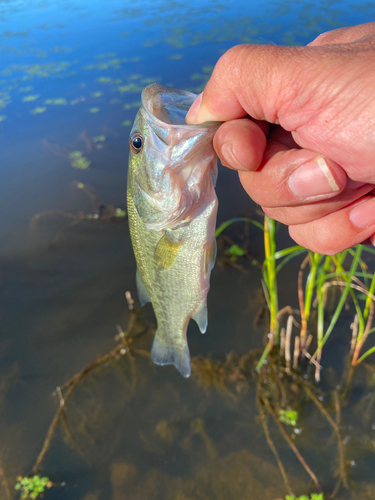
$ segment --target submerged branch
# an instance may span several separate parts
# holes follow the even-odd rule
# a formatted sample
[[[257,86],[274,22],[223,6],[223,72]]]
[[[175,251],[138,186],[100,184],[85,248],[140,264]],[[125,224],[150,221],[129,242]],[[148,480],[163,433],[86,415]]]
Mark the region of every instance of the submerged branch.
[[[343,438],[341,432],[339,428],[339,423],[341,418],[341,414],[339,402],[338,397],[335,391],[335,400],[337,419],[338,422],[335,422],[323,405],[312,391],[308,387],[304,386],[303,388],[308,396],[315,404],[324,416],[328,421],[336,434],[338,442],[339,466],[340,478],[346,489],[349,489],[346,470],[345,465],[345,460],[344,443]]]
[[[120,355],[128,354],[131,364],[132,378],[134,387],[135,379],[135,372],[134,357],[132,353],[138,354],[142,356],[149,357],[149,353],[140,349],[130,349],[130,339],[126,338],[131,332],[134,326],[136,318],[136,312],[131,310],[126,334],[121,335],[121,342],[113,349],[105,355],[101,355],[94,361],[88,365],[61,386],[56,389],[56,393],[59,397],[60,403],[58,408],[48,430],[41,450],[34,465],[31,470],[31,474],[37,474],[40,466],[49,448],[60,418],[64,413],[67,403],[76,387],[88,373],[104,363]],[[66,390],[65,394],[61,392]]]
[[[286,472],[279,455],[277,450],[270,436],[267,422],[267,418],[262,409],[261,410],[261,422],[263,427],[267,442],[274,455],[281,474],[286,488],[288,492],[288,494],[293,496],[294,494],[291,488]],[[260,406],[261,409],[261,405]]]
[[[275,422],[278,426],[285,439],[288,443],[291,448],[299,461],[311,478],[319,491],[322,491],[318,480],[316,476],[304,459],[294,443],[282,424],[276,413],[267,399],[264,399],[263,401],[269,412],[272,416]]]

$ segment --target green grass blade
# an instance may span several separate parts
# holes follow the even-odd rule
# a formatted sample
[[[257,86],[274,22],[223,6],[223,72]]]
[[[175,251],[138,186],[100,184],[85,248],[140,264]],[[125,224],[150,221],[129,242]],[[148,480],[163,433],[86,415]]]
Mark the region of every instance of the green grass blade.
[[[371,354],[375,352],[375,346],[371,348],[367,351],[359,358],[357,363],[359,364],[360,363]]]
[[[348,281],[341,296],[338,304],[332,318],[328,328],[322,340],[322,348],[332,332],[333,329],[336,324],[345,303],[348,294],[351,288],[350,287],[351,281],[356,269],[357,269],[358,261],[360,257],[362,249],[361,250],[361,245],[358,245],[356,249],[348,276]]]
[[[216,238],[228,227],[232,224],[236,222],[247,222],[251,223],[263,231],[264,231],[264,226],[260,223],[259,222],[249,218],[243,217],[238,217],[230,219],[224,222],[216,229],[215,234],[215,238]]]
[[[260,359],[255,369],[258,373],[259,372],[263,365],[270,351],[270,343],[268,343],[264,350]]]
[[[276,268],[276,274],[291,260],[295,257],[307,251],[306,249],[302,247],[301,249],[297,250],[296,250],[292,253],[291,253],[281,261],[279,265]]]

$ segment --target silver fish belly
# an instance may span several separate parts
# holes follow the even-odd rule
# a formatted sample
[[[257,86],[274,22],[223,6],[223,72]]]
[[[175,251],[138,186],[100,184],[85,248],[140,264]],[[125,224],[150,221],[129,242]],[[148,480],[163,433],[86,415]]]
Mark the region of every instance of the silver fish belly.
[[[151,301],[157,320],[157,329],[151,353],[152,360],[159,365],[173,364],[185,378],[192,372],[186,334],[189,321],[193,317],[203,334],[207,327],[207,307],[206,303],[210,274],[216,257],[215,228],[218,203],[214,188],[217,175],[217,158],[211,141],[219,123],[208,123],[198,126],[185,124],[185,116],[197,95],[153,83],[142,91],[142,104],[131,130],[127,196],[130,233],[137,264],[137,288],[141,305]]]

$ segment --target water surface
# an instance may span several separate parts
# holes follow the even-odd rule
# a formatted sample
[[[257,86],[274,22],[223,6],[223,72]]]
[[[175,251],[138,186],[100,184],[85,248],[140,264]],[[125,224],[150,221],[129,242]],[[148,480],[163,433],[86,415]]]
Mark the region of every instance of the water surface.
[[[149,83],[157,82],[196,92],[201,91],[220,55],[233,45],[246,42],[304,45],[324,31],[375,19],[375,2],[312,2],[208,1],[204,3],[173,1],[0,1],[0,281],[1,309],[0,370],[1,499],[7,499],[18,475],[29,474],[59,402],[50,394],[98,356],[114,348],[117,323],[125,330],[129,316],[124,294],[129,290],[136,301],[135,264],[124,216],[129,131],[140,101],[140,90]],[[143,356],[136,357],[136,390],[126,355],[89,374],[77,388],[68,405],[65,425],[58,426],[40,471],[62,486],[48,491],[45,499],[96,500],[148,499],[173,500],[233,499],[276,500],[286,494],[281,476],[257,418],[254,378],[233,388],[235,397],[202,388],[194,377],[186,381],[171,367],[155,367]],[[192,323],[188,331],[192,356],[202,355],[223,361],[230,351],[240,355],[263,346],[264,323],[253,325],[262,302],[259,266],[245,259],[239,262],[247,274],[223,262],[228,242],[220,241],[218,263],[213,272],[208,302],[210,327],[203,337]],[[374,379],[360,370],[342,418],[350,465],[352,491],[339,490],[338,498],[367,499],[375,498],[374,467],[375,417],[372,408]],[[296,440],[328,495],[334,488],[337,453],[327,424],[314,406],[307,403]],[[221,168],[217,189],[220,202],[219,222],[240,214],[260,219],[233,172]],[[350,336],[348,315],[327,349],[325,387],[332,390],[339,377]],[[311,481],[274,427],[271,433],[297,494],[314,491]],[[262,237],[258,229],[241,225],[226,234],[247,245],[249,253],[260,262],[263,258]],[[282,303],[296,305],[294,268],[280,275]],[[155,322],[150,304],[140,315],[138,332]],[[137,340],[137,347],[149,351],[153,336],[149,332]],[[285,231],[281,233],[281,245],[290,244]]]

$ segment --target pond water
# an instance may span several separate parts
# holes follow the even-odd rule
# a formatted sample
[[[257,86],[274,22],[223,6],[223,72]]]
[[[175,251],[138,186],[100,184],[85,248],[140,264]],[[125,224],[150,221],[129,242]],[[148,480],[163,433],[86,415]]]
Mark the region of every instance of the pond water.
[[[234,390],[228,394],[225,390],[205,389],[197,375],[186,381],[173,367],[156,367],[147,359],[155,321],[150,304],[139,312],[135,288],[135,265],[125,213],[128,136],[144,86],[154,81],[199,93],[221,54],[237,43],[306,44],[323,31],[375,20],[375,3],[363,1],[219,1],[113,0],[69,1],[1,0],[0,5],[0,289],[0,500],[16,498],[14,488],[17,476],[30,473],[59,404],[52,392],[97,358],[116,348],[117,325],[126,330],[131,315],[124,294],[129,290],[135,301],[137,320],[132,332],[138,353],[113,358],[88,374],[77,386],[38,469],[55,483],[44,498],[64,500],[191,500],[232,499],[273,500],[284,498],[287,492],[273,454],[264,435],[256,402],[256,379],[244,380],[233,375]],[[254,322],[263,303],[258,262],[263,260],[263,236],[257,228],[239,224],[225,234],[246,246],[252,259],[243,258],[229,266],[225,252],[231,241],[220,239],[218,263],[213,271],[209,299],[209,329],[203,337],[192,323],[189,328],[189,344],[192,356],[208,356],[221,361],[232,351],[240,356],[263,348],[264,322]],[[374,378],[362,368],[356,373],[341,416],[351,490],[340,487],[336,499],[375,499],[375,449]],[[326,499],[335,488],[338,457],[332,431],[316,405],[305,401],[294,440],[320,481]],[[243,214],[262,220],[233,173],[221,167],[217,189],[220,204],[218,222]],[[332,392],[344,368],[350,334],[348,314],[327,347],[323,388]],[[275,426],[269,423],[271,435],[296,495],[314,492],[314,485]],[[280,276],[281,305],[296,304],[296,265]],[[290,245],[286,232],[281,230],[280,245]]]

